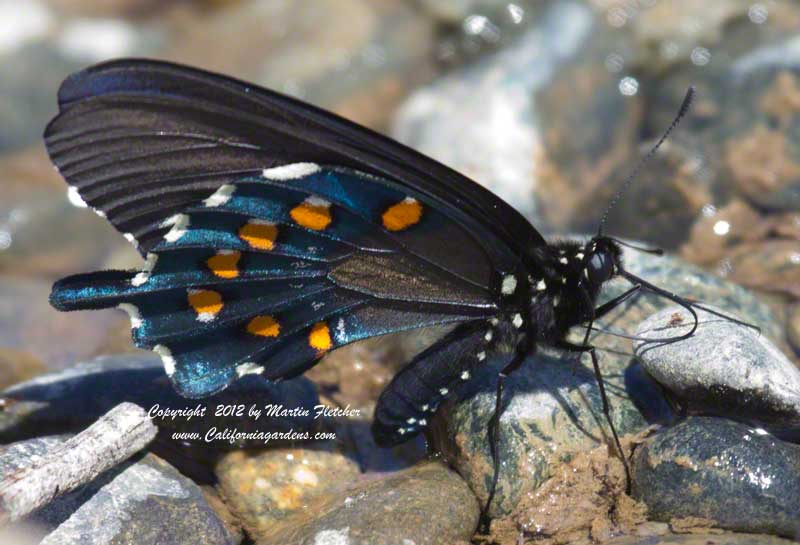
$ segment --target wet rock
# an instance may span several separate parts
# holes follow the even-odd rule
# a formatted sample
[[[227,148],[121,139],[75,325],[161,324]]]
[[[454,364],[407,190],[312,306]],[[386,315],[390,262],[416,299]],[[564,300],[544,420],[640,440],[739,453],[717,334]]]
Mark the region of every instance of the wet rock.
[[[52,369],[62,368],[82,359],[93,356],[105,342],[108,332],[123,326],[129,320],[123,312],[115,310],[93,311],[82,311],[66,313],[58,312],[50,306],[48,300],[52,282],[9,277],[0,277],[0,319],[0,347],[26,352]]]
[[[200,488],[158,457],[148,454],[128,461],[104,473],[93,481],[57,499],[28,517],[26,524],[38,529],[44,534],[43,545],[91,545],[95,544],[120,545],[132,543],[234,545],[241,541],[228,531],[207,502]],[[32,458],[59,444],[61,439],[46,437],[12,444],[0,449],[0,476],[30,464]]]
[[[579,453],[573,460],[555,469],[554,476],[544,483],[540,489],[523,497],[510,517],[492,522],[491,537],[499,543],[516,543],[520,536],[545,543],[577,543],[582,541],[604,543],[614,535],[629,534],[640,524],[645,522],[646,507],[625,494],[626,482],[622,462],[604,446],[585,453]],[[633,441],[626,441],[623,447],[628,455]]]
[[[502,463],[497,495],[492,516],[508,514],[526,493],[535,491],[551,474],[553,467],[569,459],[576,453],[594,448],[610,438],[603,415],[599,393],[588,355],[578,365],[574,356],[541,352],[529,358],[506,382],[506,409],[501,419],[499,451]],[[495,405],[496,374],[503,362],[494,362],[494,368],[487,368],[455,398],[441,407],[431,431],[434,443],[465,479],[481,501],[486,500],[493,470],[487,435],[487,426]],[[767,306],[746,290],[672,257],[658,257],[627,249],[623,255],[626,269],[656,285],[684,296],[713,304],[761,326],[764,336],[775,339],[782,337],[782,326]],[[597,346],[600,363],[610,400],[613,420],[620,434],[641,432],[650,422],[667,422],[673,417],[659,389],[636,368],[630,340],[596,331],[589,340]],[[673,303],[661,297],[643,293],[610,312],[597,326],[631,335],[644,318]],[[604,290],[600,303],[618,295],[631,286],[625,281],[616,278]],[[576,328],[569,338],[574,342],[582,342],[583,330]]]
[[[345,491],[319,501],[294,518],[284,522],[256,541],[260,545],[309,545],[323,543],[368,543],[374,545],[422,543],[433,545],[448,545],[459,540],[466,541],[470,539],[478,523],[479,506],[466,484],[453,472],[439,462],[429,462],[403,472],[359,483]]]
[[[796,353],[800,356],[800,304],[795,304],[788,310],[787,327],[788,339]]]
[[[688,412],[725,416],[759,425],[776,432],[800,435],[800,370],[767,339],[753,329],[732,322],[697,308],[699,325],[693,336],[678,342],[635,341],[635,351],[647,373],[662,385]],[[690,313],[681,307],[667,307],[651,316],[639,325],[635,335],[649,339],[662,339],[680,336],[691,331],[694,322]]]
[[[756,534],[728,533],[720,532],[704,534],[651,536],[642,537],[634,536],[622,537],[606,542],[606,545],[791,545],[797,543],[770,535]]]
[[[160,358],[149,351],[137,354],[102,357],[19,384],[2,392],[7,404],[0,425],[0,442],[21,437],[81,429],[123,401],[133,402],[149,411],[160,432],[160,440],[175,441],[172,434],[181,433],[178,443],[195,445],[201,449],[226,449],[245,446],[263,446],[264,438],[233,437],[232,433],[221,437],[225,431],[242,433],[303,432],[316,427],[314,406],[319,402],[314,385],[302,377],[274,384],[255,376],[246,376],[218,394],[201,400],[192,400],[180,397],[174,390],[164,372]],[[267,407],[280,407],[290,412],[298,408],[308,411],[283,417],[267,412]],[[263,410],[260,418],[251,414],[251,406]],[[173,411],[189,411],[180,416]],[[228,407],[234,407],[233,412],[227,413]]]
[[[645,10],[632,23],[641,54],[635,63],[642,89],[653,107],[646,120],[646,133],[658,134],[675,114],[673,104],[679,102],[690,83],[697,87],[697,101],[679,133],[693,135],[696,168],[705,173],[713,197],[708,204],[718,204],[738,194],[761,208],[776,210],[797,210],[800,200],[800,155],[797,145],[800,122],[797,84],[800,65],[795,28],[800,24],[800,11],[796,3],[782,2],[768,5],[736,0],[716,2],[713,9],[690,1],[657,5]],[[696,21],[695,25],[685,25],[686,20]]]
[[[713,526],[736,531],[775,534],[793,538],[800,533],[800,446],[782,442],[760,429],[723,419],[708,417],[691,417],[677,425],[659,432],[636,450],[633,462],[633,495],[647,504],[650,519],[666,521],[689,517],[709,520]]]
[[[724,271],[731,280],[745,286],[765,292],[771,292],[785,295],[795,299],[800,298],[800,240],[768,240],[753,244],[742,244],[728,254],[723,262]]]
[[[589,7],[574,2],[558,1],[542,7],[531,27],[506,49],[482,59],[474,65],[460,69],[417,91],[405,102],[395,118],[392,132],[396,138],[443,162],[487,187],[532,219],[538,216],[534,196],[539,184],[546,126],[541,122],[542,110],[535,96],[551,85],[558,71],[592,39],[594,15]],[[583,111],[587,116],[598,111],[588,107],[584,110],[574,107],[575,118]],[[604,111],[616,111],[618,103],[604,104]],[[563,105],[567,98],[561,97],[558,110],[564,115]],[[584,154],[574,153],[571,160],[580,161]],[[610,130],[602,133],[607,142]],[[614,126],[625,124],[617,119]]]
[[[362,0],[328,0],[308,3],[276,2],[269,0],[256,0],[235,5],[226,10],[207,14],[195,13],[174,25],[175,43],[165,55],[171,59],[226,73],[296,96],[372,126],[383,126],[394,106],[405,94],[409,86],[427,80],[432,72],[433,31],[431,23],[404,3],[373,3]]]
[[[270,535],[276,524],[304,510],[321,498],[335,497],[359,476],[359,467],[354,461],[338,451],[332,442],[312,443],[308,449],[281,448],[249,452],[238,451],[229,453],[221,459],[216,468],[219,489],[226,502],[251,535]]]
[[[712,205],[706,205],[692,226],[688,240],[681,250],[681,256],[694,264],[709,266],[717,265],[719,272],[723,272],[719,266],[719,262],[732,250],[736,249],[743,243],[754,243],[760,241],[768,235],[770,228],[769,222],[755,209],[745,201],[737,199],[718,209]]]

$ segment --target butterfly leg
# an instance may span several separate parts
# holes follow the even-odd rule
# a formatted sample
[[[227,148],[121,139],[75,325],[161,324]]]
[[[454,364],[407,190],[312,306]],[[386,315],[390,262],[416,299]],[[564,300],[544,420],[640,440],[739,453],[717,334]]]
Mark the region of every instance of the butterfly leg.
[[[480,516],[480,532],[486,534],[489,530],[490,518],[487,513],[494,499],[499,479],[500,461],[498,449],[499,445],[499,422],[502,411],[502,399],[505,381],[508,376],[520,367],[525,358],[534,347],[532,341],[522,342],[516,351],[512,359],[498,374],[494,412],[489,422],[488,431],[490,448],[493,464],[493,475],[488,497]]]
[[[578,345],[565,341],[556,344],[556,347],[566,351],[580,353],[589,352],[592,360],[595,377],[600,392],[603,412],[608,425],[612,433],[614,443],[624,467],[626,478],[626,493],[630,493],[631,485],[631,475],[629,466],[620,442],[619,437],[611,417],[611,410],[596,352],[596,348],[588,344]]]

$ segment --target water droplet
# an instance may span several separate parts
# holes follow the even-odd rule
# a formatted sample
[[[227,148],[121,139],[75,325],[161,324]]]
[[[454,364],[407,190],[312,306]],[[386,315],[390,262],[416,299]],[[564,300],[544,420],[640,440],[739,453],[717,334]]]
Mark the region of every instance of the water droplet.
[[[608,71],[612,73],[619,73],[624,67],[625,62],[623,57],[619,54],[613,53],[607,56],[605,60],[605,65]]]
[[[767,7],[760,3],[756,3],[751,5],[748,11],[748,16],[751,22],[758,24],[763,24],[767,19],[769,13]]]
[[[711,53],[707,48],[703,47],[695,47],[692,51],[690,55],[691,62],[698,66],[705,66],[710,62],[711,58]]]
[[[728,234],[730,230],[730,222],[723,220],[719,220],[714,224],[713,229],[714,233],[719,236],[723,236]]]
[[[638,91],[639,84],[637,80],[632,77],[628,76],[621,79],[619,83],[619,89],[622,94],[626,96],[631,96],[635,95]]]
[[[8,249],[11,245],[12,241],[12,237],[10,232],[6,230],[0,230],[0,250],[4,250]]]
[[[525,16],[525,10],[520,6],[516,4],[512,3],[507,5],[507,10],[513,24],[520,24]]]
[[[713,204],[709,203],[703,206],[701,210],[701,214],[705,217],[710,217],[716,214],[717,213],[717,209]]]

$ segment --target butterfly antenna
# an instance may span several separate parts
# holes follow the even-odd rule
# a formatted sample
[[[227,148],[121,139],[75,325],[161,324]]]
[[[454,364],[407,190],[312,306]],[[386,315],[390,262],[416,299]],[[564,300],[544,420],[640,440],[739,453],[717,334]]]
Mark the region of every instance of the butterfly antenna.
[[[613,209],[621,197],[636,178],[644,166],[646,165],[688,112],[694,96],[695,90],[692,85],[688,89],[683,101],[677,114],[670,125],[657,142],[645,156],[641,158],[636,166],[612,199],[605,211],[601,219],[598,229],[598,236],[602,236],[602,230],[611,210]]]

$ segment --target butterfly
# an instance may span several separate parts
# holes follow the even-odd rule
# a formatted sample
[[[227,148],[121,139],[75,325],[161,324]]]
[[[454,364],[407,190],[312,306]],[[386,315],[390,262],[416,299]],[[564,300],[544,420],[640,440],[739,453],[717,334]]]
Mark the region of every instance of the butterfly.
[[[76,194],[136,246],[146,262],[142,270],[93,272],[63,278],[54,284],[50,303],[59,310],[122,308],[130,314],[134,344],[157,351],[176,390],[187,398],[213,395],[243,376],[255,374],[275,382],[302,374],[333,349],[367,338],[415,328],[452,324],[452,331],[408,362],[379,396],[372,430],[378,445],[388,446],[404,442],[423,431],[443,400],[498,352],[512,355],[499,377],[492,438],[494,463],[503,379],[542,343],[592,357],[606,412],[608,408],[595,349],[587,342],[592,323],[640,289],[660,294],[694,311],[690,303],[625,271],[620,241],[599,233],[587,241],[548,242],[519,212],[479,184],[404,145],[308,104],[235,79],[172,63],[131,59],[100,64],[67,77],[58,92],[59,112],[44,131],[50,158]],[[597,307],[602,285],[617,275],[628,279],[634,287],[618,297]],[[582,345],[566,341],[567,332],[574,326],[589,323]],[[690,90],[678,115],[661,142],[689,108]]]

